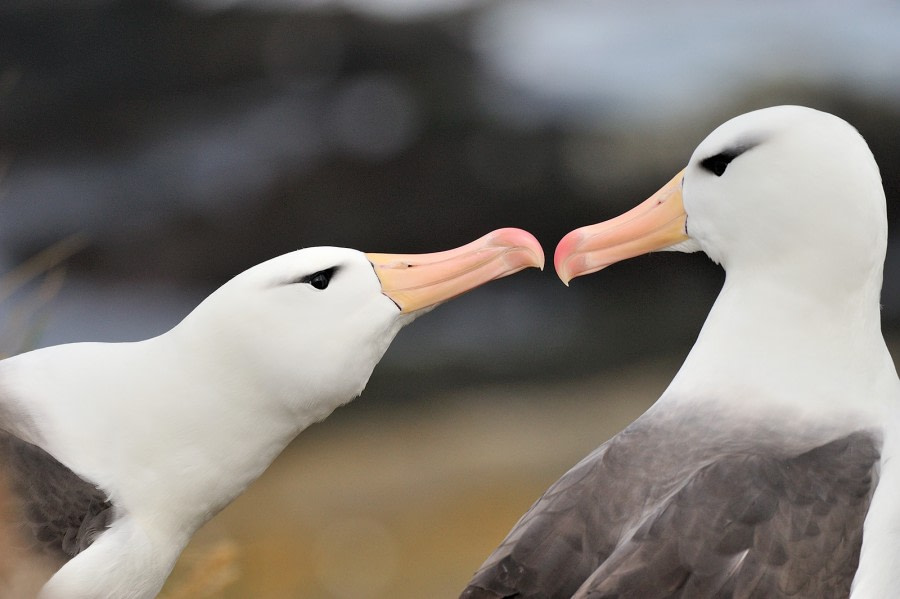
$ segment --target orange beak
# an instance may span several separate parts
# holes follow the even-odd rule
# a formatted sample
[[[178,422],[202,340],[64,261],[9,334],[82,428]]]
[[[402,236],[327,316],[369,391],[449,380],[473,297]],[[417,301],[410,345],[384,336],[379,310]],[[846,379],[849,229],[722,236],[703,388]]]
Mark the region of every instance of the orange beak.
[[[404,314],[439,304],[490,281],[507,276],[529,267],[544,268],[544,254],[538,241],[529,233],[520,229],[506,228],[494,231],[475,241],[455,249],[430,254],[393,254],[371,253],[366,254],[381,282],[383,293],[393,301]]]
[[[649,198],[631,210],[610,220],[576,229],[564,236],[557,246],[554,261],[558,276],[566,285],[575,277],[595,272],[617,262],[656,250],[664,249],[689,238],[686,232],[687,217],[683,206],[681,186],[684,171],[681,171],[663,187]]]

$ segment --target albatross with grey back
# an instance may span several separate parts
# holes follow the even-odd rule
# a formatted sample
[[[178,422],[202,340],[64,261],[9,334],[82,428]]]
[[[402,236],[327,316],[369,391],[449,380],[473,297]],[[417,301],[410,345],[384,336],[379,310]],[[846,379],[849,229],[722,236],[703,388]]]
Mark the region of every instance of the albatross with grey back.
[[[785,106],[751,112],[721,125],[698,146],[684,171],[644,203],[618,218],[572,231],[561,240],[554,259],[563,282],[652,250],[703,251],[726,269],[726,281],[687,360],[663,395],[648,411],[570,470],[533,505],[478,571],[463,594],[464,598],[771,598],[890,597],[900,588],[900,506],[900,473],[896,462],[900,384],[881,332],[879,299],[887,238],[885,199],[877,166],[862,137],[840,118],[810,109]]]
[[[489,281],[544,262],[540,246],[530,234],[517,229],[501,229],[458,249],[423,255],[366,254],[350,249],[323,247],[303,249],[253,267],[223,285],[169,332],[145,341],[130,343],[77,343],[38,350],[0,361],[0,466],[2,487],[15,502],[1,501],[3,537],[17,548],[37,554],[55,572],[39,592],[41,599],[141,599],[156,596],[192,533],[246,488],[299,432],[358,395],[398,329],[435,305]],[[0,550],[8,558],[9,546]]]

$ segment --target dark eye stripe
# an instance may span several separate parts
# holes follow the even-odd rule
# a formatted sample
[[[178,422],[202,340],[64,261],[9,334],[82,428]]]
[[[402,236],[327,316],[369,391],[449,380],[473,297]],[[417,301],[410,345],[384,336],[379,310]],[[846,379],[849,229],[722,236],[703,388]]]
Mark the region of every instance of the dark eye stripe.
[[[714,174],[720,177],[724,174],[729,164],[736,158],[753,147],[758,144],[745,144],[728,149],[705,159],[700,162],[701,167]]]
[[[705,159],[700,163],[702,167],[711,172],[717,176],[722,176],[726,170],[728,165],[737,157],[737,154],[730,152],[722,152],[720,153]]]
[[[326,289],[338,269],[336,266],[328,269],[323,270],[303,276],[295,280],[290,282],[290,284],[308,284],[319,290]]]

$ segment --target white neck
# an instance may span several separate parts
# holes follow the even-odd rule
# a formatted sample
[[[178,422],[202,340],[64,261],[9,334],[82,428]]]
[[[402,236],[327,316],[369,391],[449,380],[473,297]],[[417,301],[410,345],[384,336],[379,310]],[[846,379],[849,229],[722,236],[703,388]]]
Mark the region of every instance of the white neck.
[[[309,422],[297,420],[297,415],[288,407],[269,398],[239,371],[213,368],[201,355],[176,350],[168,334],[144,342],[123,344],[77,344],[47,348],[0,362],[0,386],[6,394],[27,399],[18,405],[40,426],[22,436],[47,450],[69,468],[104,489],[119,508],[141,520],[151,520],[155,530],[174,537],[188,536],[247,487]]]
[[[878,295],[880,275],[856,294],[832,290],[830,295],[803,291],[804,287],[773,279],[770,270],[765,277],[741,270],[730,274],[706,321],[695,345],[662,401],[711,401],[750,416],[785,418],[786,412],[824,424],[826,420],[856,426],[878,421],[879,415],[898,395],[896,371],[881,334]],[[860,390],[860,381],[870,387]]]
[[[153,597],[180,553],[196,529],[225,506],[263,472],[271,462],[308,422],[297,422],[289,409],[267,399],[241,372],[218,369],[215,377],[202,356],[184,352],[167,334],[144,342],[123,344],[88,343],[59,346],[31,352],[0,362],[0,390],[18,401],[14,409],[24,411],[34,425],[14,432],[40,446],[76,473],[108,492],[120,520],[87,550],[77,556],[55,575],[44,596],[73,598],[107,596],[90,591],[138,575],[132,593],[114,596]]]

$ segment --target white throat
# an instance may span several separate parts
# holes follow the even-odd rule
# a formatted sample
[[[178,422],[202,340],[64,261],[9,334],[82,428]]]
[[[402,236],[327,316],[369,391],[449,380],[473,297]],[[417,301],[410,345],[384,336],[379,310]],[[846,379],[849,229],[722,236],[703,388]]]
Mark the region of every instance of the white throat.
[[[898,399],[897,375],[881,334],[878,294],[881,276],[876,276],[856,292],[835,291],[825,295],[784,284],[767,271],[757,278],[753,272],[732,269],[684,365],[663,397],[663,401],[705,401],[718,402],[739,413],[760,415],[771,414],[783,419],[788,412],[815,422],[838,422],[855,426],[877,421],[889,404],[888,398]]]
[[[89,561],[110,560],[111,570],[136,573],[151,587],[165,580],[178,554],[194,532],[255,480],[299,432],[350,399],[342,390],[334,396],[311,398],[301,405],[274,397],[269,381],[246,375],[254,369],[237,370],[206,362],[205,356],[190,351],[173,332],[139,343],[114,344],[88,343],[58,346],[24,354],[0,362],[0,387],[6,395],[28,399],[17,404],[24,413],[22,430],[12,432],[48,451],[67,467],[107,492],[121,520],[89,550],[76,557],[54,577],[48,597],[95,596],[88,591],[98,578],[85,574],[97,570]],[[359,392],[384,348],[370,359],[369,371],[360,379]],[[129,546],[115,547],[116,539],[127,539]],[[130,529],[126,534],[117,529],[127,523]],[[161,548],[172,556],[162,559]]]

